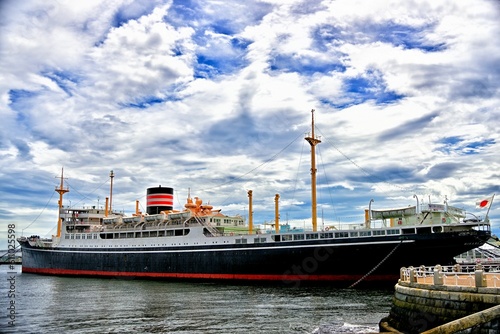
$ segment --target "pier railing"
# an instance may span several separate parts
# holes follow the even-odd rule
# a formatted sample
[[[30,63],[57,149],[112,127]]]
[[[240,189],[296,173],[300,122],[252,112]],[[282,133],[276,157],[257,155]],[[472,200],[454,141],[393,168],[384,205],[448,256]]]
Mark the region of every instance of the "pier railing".
[[[442,265],[401,268],[400,273],[400,282],[434,285],[438,286],[442,285],[484,288],[485,287],[500,288],[500,265],[484,265],[480,264],[472,265],[461,265],[457,264],[452,266],[440,266]]]

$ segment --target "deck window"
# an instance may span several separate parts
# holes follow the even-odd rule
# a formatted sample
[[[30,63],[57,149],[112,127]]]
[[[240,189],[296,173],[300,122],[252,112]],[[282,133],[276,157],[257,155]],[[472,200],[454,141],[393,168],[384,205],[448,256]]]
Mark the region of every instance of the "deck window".
[[[404,228],[406,229],[402,229],[402,234],[415,234],[415,228]]]
[[[421,228],[417,228],[417,234],[431,234],[431,227],[423,227]]]

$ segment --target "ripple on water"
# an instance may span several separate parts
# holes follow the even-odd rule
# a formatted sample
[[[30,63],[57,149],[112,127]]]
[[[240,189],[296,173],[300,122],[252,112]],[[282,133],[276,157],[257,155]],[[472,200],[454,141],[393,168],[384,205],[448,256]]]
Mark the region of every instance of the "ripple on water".
[[[298,288],[274,286],[240,285],[233,284],[166,282],[158,281],[60,277],[25,274],[18,274],[16,280],[16,329],[26,333],[42,333],[57,332],[85,334],[98,333],[187,333],[191,334],[232,333],[312,333],[316,334],[343,333],[376,333],[378,321],[389,313],[393,290],[359,290],[310,287]],[[0,287],[2,296],[8,292],[5,284]],[[6,270],[1,270],[2,281],[5,281]],[[0,332],[6,323],[0,323]]]

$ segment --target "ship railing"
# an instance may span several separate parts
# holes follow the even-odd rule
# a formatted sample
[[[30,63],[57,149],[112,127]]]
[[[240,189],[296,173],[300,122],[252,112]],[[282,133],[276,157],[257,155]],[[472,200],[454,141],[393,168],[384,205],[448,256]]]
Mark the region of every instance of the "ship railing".
[[[479,222],[481,223],[477,223],[477,224],[474,228],[475,230],[482,231],[491,231],[491,227],[490,223],[486,222]]]
[[[193,218],[201,225],[205,227],[211,234],[212,236],[216,236],[221,235],[221,232],[215,228],[213,227],[202,219],[201,219],[195,215],[193,215],[192,218]],[[191,218],[191,217],[184,222],[187,223]]]
[[[440,286],[446,285],[447,286],[474,287],[487,287],[496,288],[500,287],[500,265],[485,265],[481,264],[471,265],[464,265],[456,264],[452,266],[443,266],[439,265],[433,266],[421,266],[417,268],[411,267],[404,267],[400,269],[400,282],[411,285],[419,285],[417,284]]]

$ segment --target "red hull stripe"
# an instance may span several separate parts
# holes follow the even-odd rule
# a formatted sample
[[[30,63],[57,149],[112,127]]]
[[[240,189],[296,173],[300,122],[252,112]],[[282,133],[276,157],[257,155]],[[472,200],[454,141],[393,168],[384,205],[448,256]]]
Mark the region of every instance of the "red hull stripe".
[[[359,279],[362,275],[287,275],[265,274],[228,274],[206,273],[171,273],[149,272],[128,272],[108,271],[86,270],[61,269],[45,268],[34,268],[22,267],[22,273],[30,273],[56,275],[73,275],[92,276],[115,277],[136,277],[159,278],[176,278],[199,279],[237,280],[266,281],[354,281]],[[400,276],[390,275],[373,275],[365,278],[366,281],[395,281]]]

